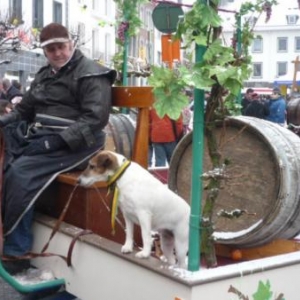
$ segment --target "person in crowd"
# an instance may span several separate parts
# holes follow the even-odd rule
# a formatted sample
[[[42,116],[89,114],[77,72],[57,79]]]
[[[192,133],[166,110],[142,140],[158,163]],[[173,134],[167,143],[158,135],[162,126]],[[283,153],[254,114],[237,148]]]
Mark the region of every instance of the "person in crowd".
[[[192,129],[191,128],[191,123],[193,116],[193,114],[189,107],[187,106],[182,110],[183,126],[183,133],[185,134],[189,133]]]
[[[150,141],[153,147],[155,159],[155,166],[166,166],[166,163],[170,164],[171,158],[178,141],[183,134],[183,119],[181,114],[179,119],[175,121],[171,119],[166,115],[162,118],[158,116],[156,111],[153,107],[150,111]]]
[[[266,119],[270,112],[269,111],[269,107],[268,102],[261,100],[259,94],[253,92],[252,97],[250,102],[247,106],[244,112],[245,117],[246,116],[250,116],[262,119]]]
[[[11,103],[13,103],[14,98],[18,97],[22,97],[23,95],[21,91],[13,85],[12,84],[10,80],[6,78],[5,77],[2,81],[3,87],[4,92],[6,96],[6,99]]]
[[[206,108],[207,102],[209,99],[211,95],[209,91],[205,91],[204,94],[204,109]],[[190,103],[188,107],[189,107],[190,110],[193,114],[194,108],[194,100],[192,96],[190,102]]]
[[[5,152],[2,197],[4,242],[3,253],[6,258],[23,256],[31,250],[33,241],[31,230],[34,204],[43,190],[53,181],[58,174],[72,169],[87,161],[91,156],[104,147],[105,139],[105,134],[103,130],[108,123],[111,106],[111,87],[116,77],[116,72],[100,65],[84,56],[79,50],[75,49],[67,28],[57,23],[50,23],[41,30],[40,39],[41,46],[49,64],[41,68],[37,73],[28,91],[24,94],[21,102],[9,113],[0,117],[0,124],[5,143]],[[12,275],[30,267],[30,260],[3,260],[3,267]]]
[[[6,97],[5,92],[3,86],[3,79],[0,79],[0,99],[2,100],[6,100]]]
[[[255,91],[251,88],[248,88],[246,91],[246,93],[243,98],[241,104],[242,106],[241,111],[242,115],[245,115],[245,111],[248,105],[251,101],[252,99],[252,95],[254,92]]]
[[[6,98],[6,97],[3,87],[3,81],[4,80],[0,79],[0,115],[2,115],[6,113],[7,112],[7,108],[9,108],[11,106],[9,101]]]
[[[18,80],[14,79],[11,81],[11,82],[14,87],[15,87],[20,91],[22,91],[22,86],[20,82]]]
[[[269,121],[280,124],[282,126],[284,126],[286,121],[286,102],[284,98],[282,97],[281,92],[279,88],[274,88],[271,96],[269,102],[269,115],[265,118]]]

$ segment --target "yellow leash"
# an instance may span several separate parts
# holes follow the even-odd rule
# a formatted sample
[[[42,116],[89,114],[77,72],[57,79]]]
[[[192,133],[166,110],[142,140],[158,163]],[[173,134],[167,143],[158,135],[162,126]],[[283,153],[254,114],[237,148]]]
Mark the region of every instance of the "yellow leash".
[[[108,194],[113,188],[113,197],[111,211],[111,220],[112,234],[115,234],[115,222],[118,211],[118,204],[119,194],[119,190],[115,183],[122,175],[130,164],[131,162],[128,160],[126,160],[123,164],[117,171],[114,175],[109,178],[108,183],[109,189]]]

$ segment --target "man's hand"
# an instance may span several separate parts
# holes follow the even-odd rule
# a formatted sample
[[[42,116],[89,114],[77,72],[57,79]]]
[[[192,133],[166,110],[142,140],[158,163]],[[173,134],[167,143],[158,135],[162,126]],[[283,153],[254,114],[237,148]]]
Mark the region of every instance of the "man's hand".
[[[65,141],[58,135],[50,135],[38,139],[32,140],[31,140],[29,144],[24,150],[23,155],[31,156],[40,154],[44,154],[56,151],[66,147],[67,145]]]

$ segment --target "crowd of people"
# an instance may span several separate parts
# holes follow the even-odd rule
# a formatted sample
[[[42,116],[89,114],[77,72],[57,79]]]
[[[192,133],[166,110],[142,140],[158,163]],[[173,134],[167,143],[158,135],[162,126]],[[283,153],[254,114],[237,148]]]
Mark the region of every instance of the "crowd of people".
[[[248,88],[243,98],[241,103],[242,107],[241,111],[242,115],[254,117],[267,120],[278,124],[282,126],[286,125],[286,108],[287,106],[285,98],[283,97],[279,88],[274,88],[269,98],[261,98],[252,88]]]
[[[178,141],[178,137],[183,135],[191,130],[191,123],[193,112],[193,103],[192,93],[187,93],[190,97],[190,103],[188,107],[182,111],[182,114],[178,120],[171,120],[167,115],[160,119],[156,114],[155,109],[151,109],[150,114],[150,131],[148,165],[157,167],[162,166],[167,166],[170,162],[173,153]],[[282,126],[286,126],[286,115],[287,103],[279,88],[275,87],[272,91],[272,94],[267,97],[260,95],[252,88],[247,89],[241,103],[241,114],[245,116],[249,116],[267,120],[278,124]],[[205,94],[205,103],[210,95],[207,91]]]
[[[19,81],[15,80],[12,80],[12,81],[7,78],[0,78],[0,115],[2,115],[9,112],[14,106],[22,100],[23,95],[22,91],[22,87]]]

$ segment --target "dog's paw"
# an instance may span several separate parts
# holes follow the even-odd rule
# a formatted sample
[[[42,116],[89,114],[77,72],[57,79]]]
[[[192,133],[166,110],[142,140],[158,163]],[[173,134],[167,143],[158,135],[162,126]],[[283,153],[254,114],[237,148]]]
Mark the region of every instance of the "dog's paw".
[[[162,261],[171,265],[175,265],[176,264],[176,260],[174,256],[171,256],[167,257],[163,255],[160,257],[160,261],[161,259]]]
[[[146,251],[141,251],[137,252],[135,256],[138,258],[148,258],[150,255],[150,253]]]
[[[121,251],[122,253],[126,254],[127,253],[131,253],[133,250],[132,246],[129,246],[125,244],[125,245],[122,246]]]

